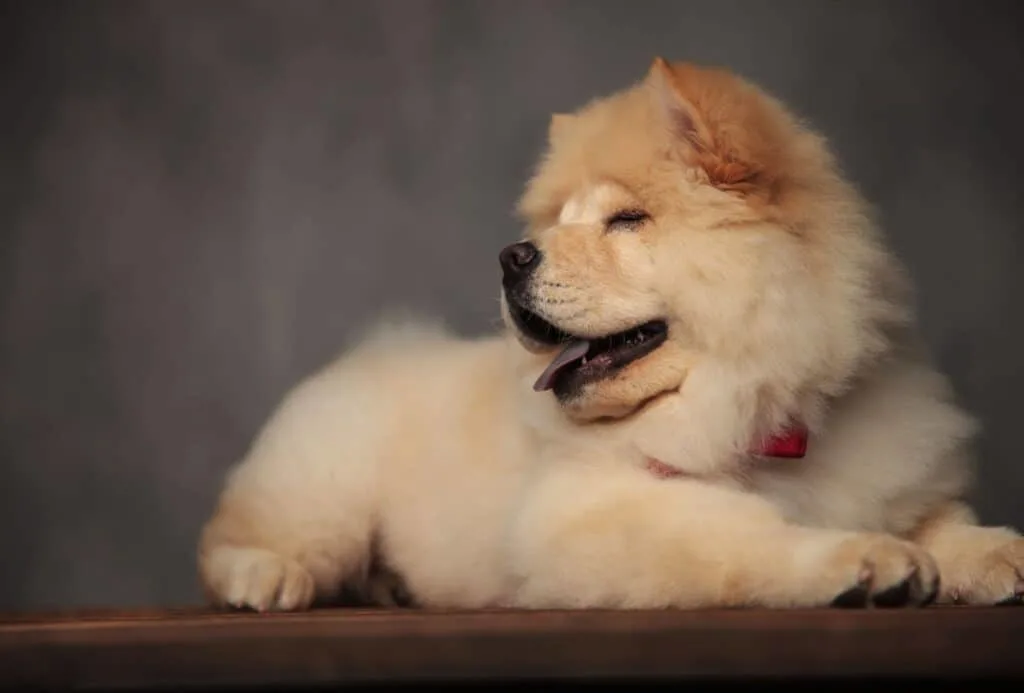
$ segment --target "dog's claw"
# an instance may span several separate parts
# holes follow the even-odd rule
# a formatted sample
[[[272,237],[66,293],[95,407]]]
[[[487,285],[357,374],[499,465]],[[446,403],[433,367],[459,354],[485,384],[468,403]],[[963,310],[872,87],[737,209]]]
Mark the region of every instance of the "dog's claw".
[[[845,591],[836,597],[832,602],[832,606],[838,608],[862,608],[866,606],[869,593],[869,585],[861,583]]]
[[[901,582],[883,591],[876,594],[872,597],[873,604],[878,607],[885,608],[904,606],[909,602],[911,594],[911,579],[907,578]]]

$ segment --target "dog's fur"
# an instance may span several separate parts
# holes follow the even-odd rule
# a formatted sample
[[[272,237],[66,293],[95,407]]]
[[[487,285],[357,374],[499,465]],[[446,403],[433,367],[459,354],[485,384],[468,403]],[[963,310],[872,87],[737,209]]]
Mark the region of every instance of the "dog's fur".
[[[555,352],[517,330],[502,296],[503,335],[473,340],[458,339],[428,325],[408,323],[379,328],[339,360],[294,388],[231,474],[199,544],[201,578],[212,601],[259,609],[300,609],[335,596],[344,584],[387,599],[381,576],[398,575],[416,604],[433,607],[605,607],[814,606],[832,604],[918,605],[939,600],[986,604],[1015,598],[1023,591],[1024,541],[1012,529],[980,527],[963,499],[971,477],[970,441],[977,425],[954,403],[947,381],[929,363],[916,339],[908,283],[859,195],[841,174],[825,142],[761,90],[730,72],[657,60],[639,83],[551,121],[549,148],[519,203],[529,238],[542,252],[528,292],[533,310],[567,333],[597,338],[657,318],[669,325],[665,344],[610,376],[560,395],[530,389]],[[751,443],[799,420],[812,431],[806,458],[781,461],[747,453]],[[650,214],[627,228],[608,228],[608,217],[624,207]],[[680,472],[676,478],[659,479],[644,466],[651,459]]]

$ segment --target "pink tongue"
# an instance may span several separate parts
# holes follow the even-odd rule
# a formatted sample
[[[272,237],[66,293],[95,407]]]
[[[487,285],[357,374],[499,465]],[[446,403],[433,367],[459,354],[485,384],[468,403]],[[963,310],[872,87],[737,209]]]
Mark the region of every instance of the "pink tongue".
[[[573,340],[566,345],[539,377],[533,387],[536,392],[544,391],[551,388],[559,371],[573,363],[582,359],[587,353],[591,344],[586,340]]]

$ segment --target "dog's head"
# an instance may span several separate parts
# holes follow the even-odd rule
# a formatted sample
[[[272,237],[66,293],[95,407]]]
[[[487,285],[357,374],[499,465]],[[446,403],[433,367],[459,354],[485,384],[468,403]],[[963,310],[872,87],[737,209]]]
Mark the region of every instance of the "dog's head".
[[[765,370],[763,381],[794,391],[813,381],[814,387],[837,390],[860,365],[885,348],[884,325],[906,317],[892,291],[899,277],[853,189],[842,179],[822,139],[799,124],[775,99],[731,73],[656,59],[645,79],[628,89],[593,102],[573,114],[552,117],[548,149],[518,205],[528,229],[522,241],[505,248],[499,256],[503,275],[502,316],[528,353],[538,376],[535,389],[552,391],[565,411],[578,420],[624,416],[662,393],[678,390],[691,367],[709,357],[744,368]]]

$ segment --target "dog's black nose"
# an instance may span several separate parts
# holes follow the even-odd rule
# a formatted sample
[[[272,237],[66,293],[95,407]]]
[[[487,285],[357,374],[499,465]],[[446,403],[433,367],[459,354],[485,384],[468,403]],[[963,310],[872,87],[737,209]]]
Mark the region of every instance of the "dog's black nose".
[[[541,256],[537,247],[529,242],[520,242],[508,246],[501,250],[499,258],[506,282],[522,278],[534,269],[539,262]]]

